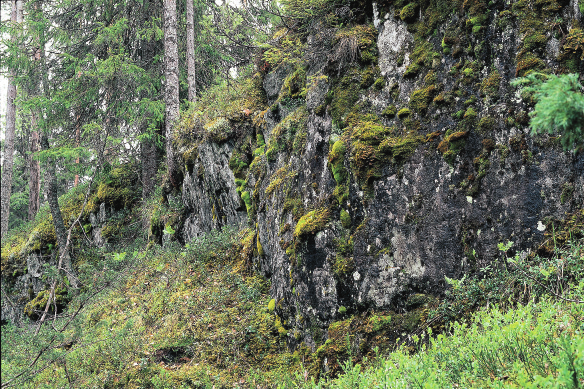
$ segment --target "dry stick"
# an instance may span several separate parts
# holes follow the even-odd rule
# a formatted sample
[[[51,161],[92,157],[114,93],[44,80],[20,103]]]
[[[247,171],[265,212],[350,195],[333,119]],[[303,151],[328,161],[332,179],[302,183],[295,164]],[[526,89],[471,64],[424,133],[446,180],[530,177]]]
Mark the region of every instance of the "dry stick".
[[[93,245],[93,244],[89,238],[88,237],[83,226],[81,225],[80,221],[77,221],[77,222],[79,225],[87,241],[90,246]]]

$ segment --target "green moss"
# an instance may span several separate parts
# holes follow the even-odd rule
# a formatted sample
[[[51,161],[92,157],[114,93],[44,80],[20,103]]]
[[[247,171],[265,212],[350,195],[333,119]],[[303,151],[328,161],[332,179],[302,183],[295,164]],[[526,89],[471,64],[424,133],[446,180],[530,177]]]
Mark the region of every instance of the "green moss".
[[[480,89],[481,93],[485,96],[490,96],[488,97],[494,98],[498,97],[499,91],[499,87],[501,80],[501,76],[498,70],[494,70],[481,82]]]
[[[274,311],[276,307],[276,303],[275,299],[271,299],[268,304],[268,308],[267,306],[269,312],[273,312]]]
[[[292,214],[294,221],[298,221],[304,213],[304,209],[302,201],[299,197],[287,197],[284,202],[283,211],[285,212],[289,212]]]
[[[410,109],[406,108],[403,108],[399,110],[397,114],[398,118],[402,119],[410,115],[411,113]]]
[[[393,105],[389,105],[382,111],[382,115],[390,118],[395,116],[397,112],[397,110],[395,106]]]
[[[377,62],[377,56],[378,56],[376,43],[377,31],[373,25],[358,24],[350,28],[343,28],[338,30],[334,37],[333,44],[341,44],[348,41],[352,43],[355,42],[359,50],[359,59],[361,64],[364,65]]]
[[[249,165],[243,160],[242,155],[238,152],[234,152],[232,156],[229,161],[229,167],[232,171],[236,177],[244,177],[244,173],[245,169],[247,169]]]
[[[451,165],[454,163],[454,160],[458,154],[464,147],[466,142],[465,138],[467,137],[468,133],[467,131],[462,131],[454,132],[448,131],[443,140],[439,144],[437,150],[441,152],[445,160]]]
[[[386,138],[379,146],[379,150],[383,153],[391,157],[393,162],[397,164],[401,164],[407,160],[415,151],[418,146],[425,141],[424,137],[413,134],[409,134],[408,136],[401,138]]]
[[[478,132],[485,134],[492,132],[494,128],[496,123],[494,118],[490,116],[486,116],[482,118],[479,121],[477,128]]]
[[[368,320],[366,326],[366,332],[375,332],[384,331],[390,328],[392,320],[392,315],[379,315],[374,313]]]
[[[342,315],[344,315],[347,311],[346,307],[342,306],[341,305],[338,309],[338,313]]]
[[[411,78],[416,76],[423,68],[431,66],[434,58],[434,54],[438,54],[433,51],[433,47],[431,43],[423,39],[416,39],[415,44],[414,51],[411,53],[410,58],[411,62],[404,72],[403,77],[407,78]]]
[[[281,189],[283,185],[288,184],[296,177],[296,173],[287,169],[289,168],[287,165],[277,170],[271,177],[270,182],[265,191],[266,196],[269,196],[277,190]]]
[[[574,190],[574,185],[571,183],[567,182],[562,185],[562,192],[560,198],[561,205],[562,204],[564,204],[569,201],[572,197]]]
[[[476,118],[478,115],[474,108],[470,107],[465,111],[463,118],[472,119],[476,119]]]
[[[347,172],[344,166],[344,157],[346,150],[345,144],[342,140],[338,140],[338,141],[334,143],[329,154],[328,158],[334,178],[338,186],[345,183],[347,179]]]
[[[385,85],[385,79],[382,77],[378,77],[375,81],[373,85],[374,89],[379,90],[383,89],[383,88]]]
[[[252,204],[251,197],[249,191],[245,191],[241,193],[241,199],[244,201],[248,215],[249,215],[252,209]]]
[[[262,245],[261,244],[259,237],[259,235],[258,235],[256,244],[257,252],[259,256],[265,256],[265,253]]]
[[[348,212],[343,209],[341,209],[340,213],[340,217],[341,223],[343,227],[348,229],[351,227],[352,223],[351,217]]]
[[[343,204],[348,198],[349,192],[348,186],[345,184],[341,185],[337,185],[333,191],[333,195],[337,200],[339,204]]]
[[[541,58],[544,54],[547,41],[546,35],[556,27],[555,16],[561,11],[561,7],[556,0],[519,0],[513,4],[512,10],[517,17],[519,26],[519,30],[522,40],[519,50],[516,57],[516,76],[523,76],[533,71],[542,71],[547,67]]]
[[[315,233],[321,230],[325,227],[328,222],[330,215],[330,211],[326,208],[321,208],[309,212],[301,217],[296,226],[294,233],[294,237],[299,237]]]
[[[370,145],[366,143],[358,141],[354,141],[352,145],[351,156],[351,161],[356,175],[362,185],[369,186],[373,180],[380,177],[380,173],[379,169],[382,158],[375,146]]]
[[[576,73],[580,72],[581,65],[584,60],[584,29],[574,26],[570,30],[564,41],[557,59],[563,67],[565,72]],[[584,6],[584,2],[580,1],[580,7]]]
[[[432,70],[427,73],[427,74],[424,78],[424,83],[429,86],[433,85],[437,83],[437,78],[436,73]]]
[[[521,77],[525,76],[530,73],[536,71],[540,71],[545,69],[545,63],[541,59],[530,53],[527,53],[519,59],[517,63],[516,72],[516,77]]]
[[[353,110],[355,105],[359,98],[359,88],[355,88],[355,83],[360,83],[360,75],[357,69],[351,69],[335,84],[332,90],[331,107],[331,115],[335,124],[340,128],[346,127],[343,120],[347,114]]]
[[[263,135],[261,132],[257,132],[256,137],[256,142],[258,147],[261,147],[266,145],[265,140]]]
[[[365,120],[363,121],[358,121],[354,122],[354,126],[351,132],[351,137],[360,141],[366,143],[370,145],[375,145],[379,144],[382,140],[391,135],[395,130],[391,128],[386,127],[376,122]]]
[[[306,81],[306,70],[303,66],[299,67],[291,74],[285,79],[282,87],[283,93],[281,93],[279,99],[287,98],[294,99],[305,99],[307,94]]]
[[[326,110],[327,104],[321,104],[314,109],[314,113],[319,116],[323,116],[326,112]]]
[[[373,69],[369,67],[364,71],[362,72],[361,77],[361,81],[360,86],[362,89],[366,89],[370,87],[374,82],[375,79]]]
[[[471,105],[475,103],[476,103],[477,99],[477,97],[473,95],[473,96],[464,102],[465,107],[466,106]]]
[[[433,99],[433,103],[441,105],[451,104],[455,101],[451,93],[445,93],[443,92],[439,94]]]
[[[416,12],[418,7],[416,3],[409,3],[401,9],[400,13],[400,17],[402,21],[409,22],[411,22],[415,20],[416,16]]]
[[[419,113],[424,113],[430,103],[431,103],[436,91],[436,87],[433,85],[428,86],[428,87],[414,91],[411,96],[409,104],[411,108],[415,111]]]
[[[353,257],[346,256],[337,254],[332,265],[332,269],[334,274],[341,277],[351,274],[355,269],[354,265],[354,261]]]

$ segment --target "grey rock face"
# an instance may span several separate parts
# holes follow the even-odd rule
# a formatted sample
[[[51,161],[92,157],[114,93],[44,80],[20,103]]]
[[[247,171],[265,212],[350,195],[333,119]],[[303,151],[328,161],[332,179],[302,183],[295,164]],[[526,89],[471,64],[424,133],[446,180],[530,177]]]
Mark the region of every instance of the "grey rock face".
[[[409,64],[409,53],[405,50],[414,43],[414,38],[412,34],[407,31],[406,23],[391,17],[382,24],[378,38],[377,44],[379,52],[379,67],[383,76],[390,77],[396,77],[402,74]],[[399,55],[404,55],[404,60],[401,66],[397,65]]]
[[[267,111],[262,131],[267,142],[266,149],[286,141],[295,147],[280,147],[272,156],[260,155],[246,174],[246,184],[256,206],[250,226],[256,230],[265,254],[254,259],[257,267],[271,282],[271,295],[277,302],[277,312],[290,327],[300,331],[304,337],[289,340],[292,345],[299,341],[314,345],[311,333],[315,327],[323,329],[339,317],[340,306],[351,312],[388,309],[406,309],[405,300],[413,293],[440,295],[445,289],[444,277],[459,278],[488,266],[497,267],[501,259],[497,243],[513,241],[518,250],[529,250],[542,241],[548,220],[562,220],[565,215],[582,209],[584,202],[584,155],[564,152],[545,136],[531,137],[526,124],[505,125],[509,114],[529,110],[509,84],[515,73],[515,57],[520,38],[515,27],[498,28],[493,23],[484,29],[489,37],[493,68],[484,67],[477,70],[475,84],[456,84],[449,72],[458,60],[446,55],[431,64],[441,90],[454,95],[449,109],[433,104],[415,119],[422,120],[419,135],[439,134],[437,140],[419,143],[413,154],[402,164],[386,163],[368,190],[359,184],[354,174],[348,174],[348,199],[339,204],[333,192],[337,186],[328,163],[329,148],[339,135],[330,115],[330,106],[323,110],[331,84],[323,79],[309,85],[305,105],[306,122],[291,135],[283,135],[282,124],[298,113],[298,106],[278,106],[278,113]],[[239,198],[228,162],[237,145],[207,143],[200,146],[198,160],[183,184],[183,201],[189,211],[184,233],[186,240],[226,224],[245,224],[248,216]],[[371,87],[361,92],[358,104],[379,114],[388,105],[407,106],[412,91],[426,86],[422,74],[403,79],[414,40],[403,22],[390,16],[379,20],[379,68],[387,86],[397,84],[400,93],[394,95],[386,88],[378,90]],[[477,125],[471,126],[464,144],[449,164],[436,147],[457,124],[451,113],[466,109],[465,99],[473,95],[477,98],[472,103],[479,119],[490,115],[496,122],[487,134],[476,131]],[[310,211],[327,208],[331,212],[327,222],[318,232],[299,238],[295,232],[300,217]],[[281,67],[265,76],[264,85],[270,104],[275,103],[288,70]],[[480,79],[486,78],[495,68],[500,73],[499,96],[485,98],[476,89]],[[341,248],[351,237],[353,243],[352,252],[344,254],[351,265],[344,273],[334,268]],[[547,63],[552,63],[557,44],[553,39],[549,42]],[[317,76],[327,63],[310,63],[310,74]],[[340,209],[349,214],[352,222],[349,228],[340,223]],[[404,127],[398,118],[383,118],[385,126]],[[353,169],[347,151],[344,167],[351,173]],[[440,38],[429,38],[436,49],[440,50]],[[489,140],[497,147],[485,149],[483,140]],[[405,62],[398,67],[397,60],[402,54]],[[572,188],[568,196],[565,187]]]
[[[235,178],[229,167],[229,161],[233,147],[226,143],[219,145],[212,143],[205,143],[198,148],[199,156],[191,172],[186,172],[183,184],[182,197],[183,203],[187,209],[187,218],[184,225],[184,241],[189,241],[195,237],[214,229],[218,229],[225,225],[239,226],[247,221],[247,214],[245,208],[236,192]]]

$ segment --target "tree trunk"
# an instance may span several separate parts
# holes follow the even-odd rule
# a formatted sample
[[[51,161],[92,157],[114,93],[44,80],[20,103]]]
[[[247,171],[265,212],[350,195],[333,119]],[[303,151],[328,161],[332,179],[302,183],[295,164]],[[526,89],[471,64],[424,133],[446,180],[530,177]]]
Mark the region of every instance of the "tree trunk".
[[[77,279],[73,269],[71,259],[67,245],[67,233],[58,202],[57,183],[55,168],[55,162],[53,158],[48,158],[45,167],[45,175],[46,195],[52,217],[59,251],[58,250],[59,259],[63,257],[62,265],[70,284],[74,287],[77,287]],[[41,138],[41,144],[42,150],[49,150],[49,144],[47,136],[43,135]]]
[[[166,107],[165,110],[166,116],[165,120],[166,154],[166,158],[170,182],[173,187],[178,187],[179,183],[176,159],[172,145],[173,133],[173,129],[179,117],[179,80],[178,61],[177,26],[176,0],[164,0],[164,38],[165,60],[165,85],[164,98]]]
[[[5,151],[2,171],[0,209],[1,215],[0,234],[2,238],[8,230],[13,168],[14,145],[16,116],[16,107],[14,101],[17,93],[16,84],[14,83],[15,71],[11,70],[8,78],[7,99],[6,125],[5,142]],[[12,1],[11,14],[11,23],[20,23],[22,20],[22,1]],[[17,38],[13,36],[14,41]]]
[[[76,147],[80,147],[80,119],[79,115],[76,115],[76,131],[75,133]],[[77,187],[79,182],[79,174],[77,173],[75,174],[74,183],[74,187]],[[80,159],[81,158],[77,157],[75,162],[76,164],[76,169],[80,168],[79,167]]]
[[[141,141],[141,151],[142,169],[143,195],[142,197],[145,201],[154,191],[154,182],[157,170],[158,153],[158,149],[154,141],[150,139]]]
[[[194,103],[196,100],[196,79],[195,77],[196,73],[195,64],[194,41],[194,9],[193,0],[186,0],[186,28],[187,50],[187,73],[188,95],[188,101]]]
[[[34,113],[31,116],[31,123],[32,131],[31,136],[30,153],[28,164],[29,162],[29,196],[28,219],[29,221],[34,219],[40,206],[40,162],[34,159],[34,155],[39,149],[39,133],[37,129],[36,117]]]

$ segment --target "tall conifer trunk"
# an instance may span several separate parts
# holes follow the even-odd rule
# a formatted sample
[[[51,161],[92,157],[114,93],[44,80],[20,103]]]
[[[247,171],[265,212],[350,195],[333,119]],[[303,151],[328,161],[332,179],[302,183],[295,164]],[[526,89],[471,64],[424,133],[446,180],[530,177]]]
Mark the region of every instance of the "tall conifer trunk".
[[[40,165],[39,161],[34,159],[34,153],[39,151],[39,136],[35,114],[31,114],[31,124],[32,130],[31,135],[30,152],[28,164],[29,164],[29,187],[28,220],[33,220],[40,206]]]
[[[187,50],[187,72],[188,94],[188,98],[189,102],[196,102],[196,81],[195,74],[196,76],[194,45],[194,9],[193,0],[186,0],[186,28]]]
[[[58,246],[58,263],[61,263],[63,269],[69,282],[73,287],[77,287],[77,279],[73,269],[71,259],[67,245],[67,233],[58,202],[58,199],[56,171],[54,158],[49,157],[45,165],[45,180],[47,200],[48,201]],[[48,138],[45,134],[41,138],[41,146],[43,151],[48,151],[50,148]]]
[[[158,161],[158,148],[153,140],[147,139],[141,141],[140,148],[141,146],[142,174],[143,186],[142,184],[143,193],[142,195],[144,200],[148,198],[154,191],[154,179],[155,179]]]
[[[3,238],[8,229],[13,168],[14,145],[16,116],[16,111],[15,100],[17,92],[16,85],[14,82],[15,73],[12,69],[8,78],[7,103],[6,123],[5,144],[5,154],[2,168],[1,195],[0,205],[1,209],[1,215],[0,233]],[[22,1],[12,1],[11,14],[11,23],[22,23]],[[17,39],[14,35],[12,39]]]
[[[166,158],[170,182],[173,187],[178,187],[179,183],[176,159],[172,144],[173,134],[173,129],[179,117],[179,82],[178,59],[177,22],[176,0],[163,0],[164,26],[165,73],[165,82],[164,99],[166,107],[165,131],[166,143]]]

